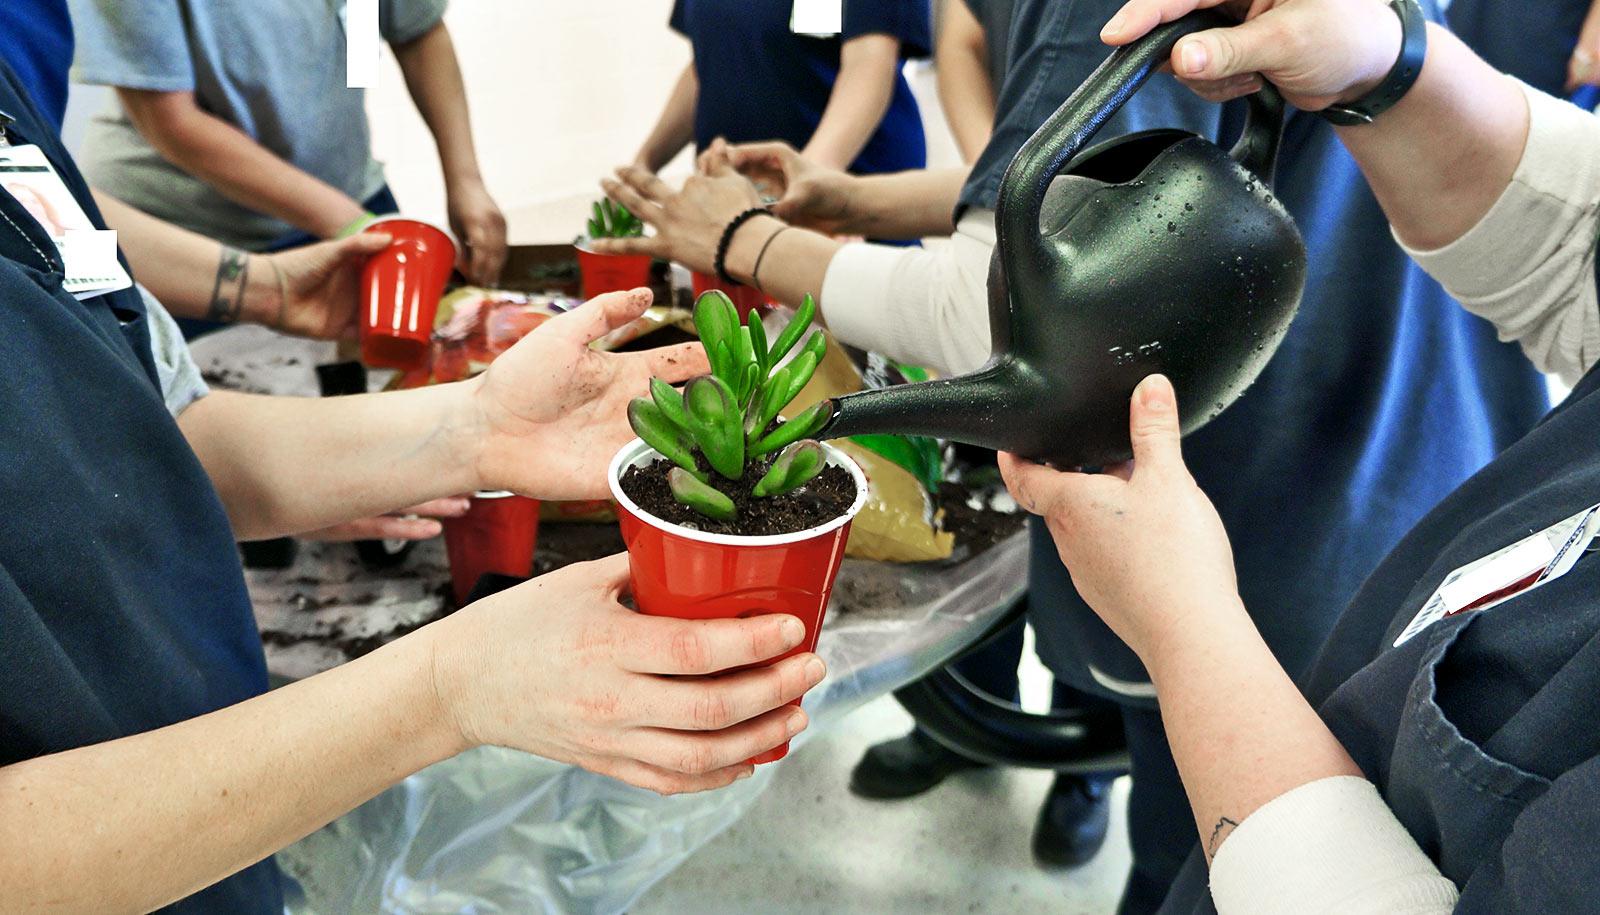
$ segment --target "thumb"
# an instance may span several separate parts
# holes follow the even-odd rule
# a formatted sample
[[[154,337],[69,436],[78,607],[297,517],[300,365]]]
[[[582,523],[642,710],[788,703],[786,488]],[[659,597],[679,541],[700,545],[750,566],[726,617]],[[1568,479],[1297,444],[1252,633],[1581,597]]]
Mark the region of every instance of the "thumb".
[[[383,250],[392,242],[392,236],[379,232],[363,232],[332,243],[338,246],[336,253],[339,257],[350,256],[370,256]]]
[[[1180,439],[1181,432],[1174,389],[1166,376],[1155,374],[1147,377],[1136,387],[1132,397],[1130,413],[1130,434],[1136,474],[1141,470],[1182,467]]]
[[[1180,40],[1174,48],[1171,61],[1175,74],[1182,78],[1193,80],[1216,80],[1244,74],[1262,73],[1266,74],[1283,65],[1284,41],[1269,13],[1236,26],[1201,31]]]

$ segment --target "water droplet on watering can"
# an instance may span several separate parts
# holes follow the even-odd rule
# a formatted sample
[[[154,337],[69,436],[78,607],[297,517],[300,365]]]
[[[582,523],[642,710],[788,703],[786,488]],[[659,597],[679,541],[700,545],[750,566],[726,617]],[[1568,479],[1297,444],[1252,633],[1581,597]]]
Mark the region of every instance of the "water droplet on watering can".
[[[1167,231],[1170,233],[1174,233],[1178,230],[1174,222],[1168,222],[1167,227]]]
[[[1195,208],[1192,203],[1186,202],[1184,206],[1185,211],[1189,212],[1193,212]]]

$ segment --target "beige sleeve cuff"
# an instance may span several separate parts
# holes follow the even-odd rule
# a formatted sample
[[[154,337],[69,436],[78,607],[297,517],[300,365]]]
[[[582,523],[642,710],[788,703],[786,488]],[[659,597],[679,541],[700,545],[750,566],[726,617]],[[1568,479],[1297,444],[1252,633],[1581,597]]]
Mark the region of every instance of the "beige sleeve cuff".
[[[1509,186],[1485,216],[1462,237],[1440,249],[1425,252],[1401,245],[1467,309],[1495,324],[1501,341],[1516,341],[1540,370],[1557,374],[1570,386],[1600,359],[1600,301],[1596,295],[1595,252],[1600,215],[1600,118],[1524,85],[1530,111],[1530,132],[1521,162]]]
[[[974,211],[962,219],[950,241],[931,248],[905,248],[863,243],[846,245],[837,252],[827,268],[819,303],[825,322],[837,338],[847,344],[885,354],[896,361],[924,366],[946,375],[971,371],[986,362],[990,352],[987,294],[988,264],[994,245],[993,211]]]
[[[1319,779],[1280,795],[1251,814],[1227,837],[1213,860],[1210,878],[1212,896],[1219,915],[1335,915],[1439,915],[1452,911],[1458,897],[1457,888],[1440,873],[1383,801],[1372,784],[1362,778],[1347,776]]]

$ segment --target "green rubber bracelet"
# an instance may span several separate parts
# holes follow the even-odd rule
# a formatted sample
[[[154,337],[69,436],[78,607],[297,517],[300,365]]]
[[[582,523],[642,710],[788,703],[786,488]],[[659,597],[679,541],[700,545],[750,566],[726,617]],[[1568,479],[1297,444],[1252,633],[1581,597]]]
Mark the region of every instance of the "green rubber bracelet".
[[[378,219],[377,214],[366,212],[339,231],[335,238],[342,239],[350,237],[364,230]]]

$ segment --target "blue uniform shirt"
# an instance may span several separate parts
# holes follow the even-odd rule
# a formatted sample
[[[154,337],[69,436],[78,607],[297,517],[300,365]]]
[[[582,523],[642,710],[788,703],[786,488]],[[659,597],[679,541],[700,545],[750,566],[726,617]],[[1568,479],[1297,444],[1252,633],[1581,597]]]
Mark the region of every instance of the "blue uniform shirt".
[[[0,59],[8,63],[29,93],[43,116],[58,132],[63,122],[68,96],[68,68],[74,52],[73,32],[66,0],[5,0],[0,6]]]
[[[1185,456],[1197,480],[1215,503],[1232,538],[1241,592],[1266,640],[1291,675],[1304,671],[1350,596],[1394,543],[1436,502],[1534,424],[1548,407],[1544,383],[1513,345],[1499,343],[1490,324],[1465,312],[1401,251],[1357,167],[1322,118],[1296,113],[1287,125],[1278,167],[1277,194],[1296,219],[1308,249],[1309,265],[1303,305],[1277,355],[1250,390],[1210,425],[1185,440]],[[969,204],[993,207],[1001,173],[1023,141],[1108,54],[1095,36],[1121,0],[1019,0],[1013,32],[1013,67],[1001,92],[1002,119],[962,198]],[[1081,689],[1152,706],[1147,676],[1134,654],[1080,601],[1042,525],[1036,525],[1031,584],[1040,655],[1060,678]],[[1151,80],[1100,137],[1143,127],[1182,127],[1204,135],[1216,132],[1219,112],[1168,78]]]
[[[794,34],[790,29],[791,3],[786,0],[675,0],[670,25],[692,43],[699,91],[695,114],[695,143],[702,149],[719,136],[731,142],[782,140],[802,149],[817,128],[838,76],[842,42],[868,34],[883,33],[900,40],[902,58],[927,57],[931,44],[928,0],[843,0],[843,27],[840,36],[821,38]],[[892,99],[884,118],[849,170],[858,174],[891,172],[925,167],[926,145],[919,109],[903,74],[897,74]]]
[[[1600,93],[1594,86],[1582,87],[1569,95],[1565,92],[1568,64],[1584,21],[1591,7],[1590,0],[1521,0],[1512,4],[1499,0],[1454,0],[1448,8],[1446,19],[1450,28],[1491,65],[1522,80],[1535,88],[1557,97],[1567,97],[1580,107],[1593,110],[1600,101]]]
[[[144,304],[133,289],[80,302],[62,289],[59,263],[49,236],[13,197],[0,191],[0,364],[6,367],[0,387],[0,468],[0,624],[0,765],[123,737],[183,721],[257,695],[266,688],[265,664],[226,514],[204,470],[167,410],[158,384]],[[27,98],[15,74],[0,60],[0,108],[18,119],[9,132],[13,144],[39,144],[94,223],[104,226],[87,188],[46,118]],[[283,905],[276,871],[269,859],[172,906],[174,912],[280,913]]]

